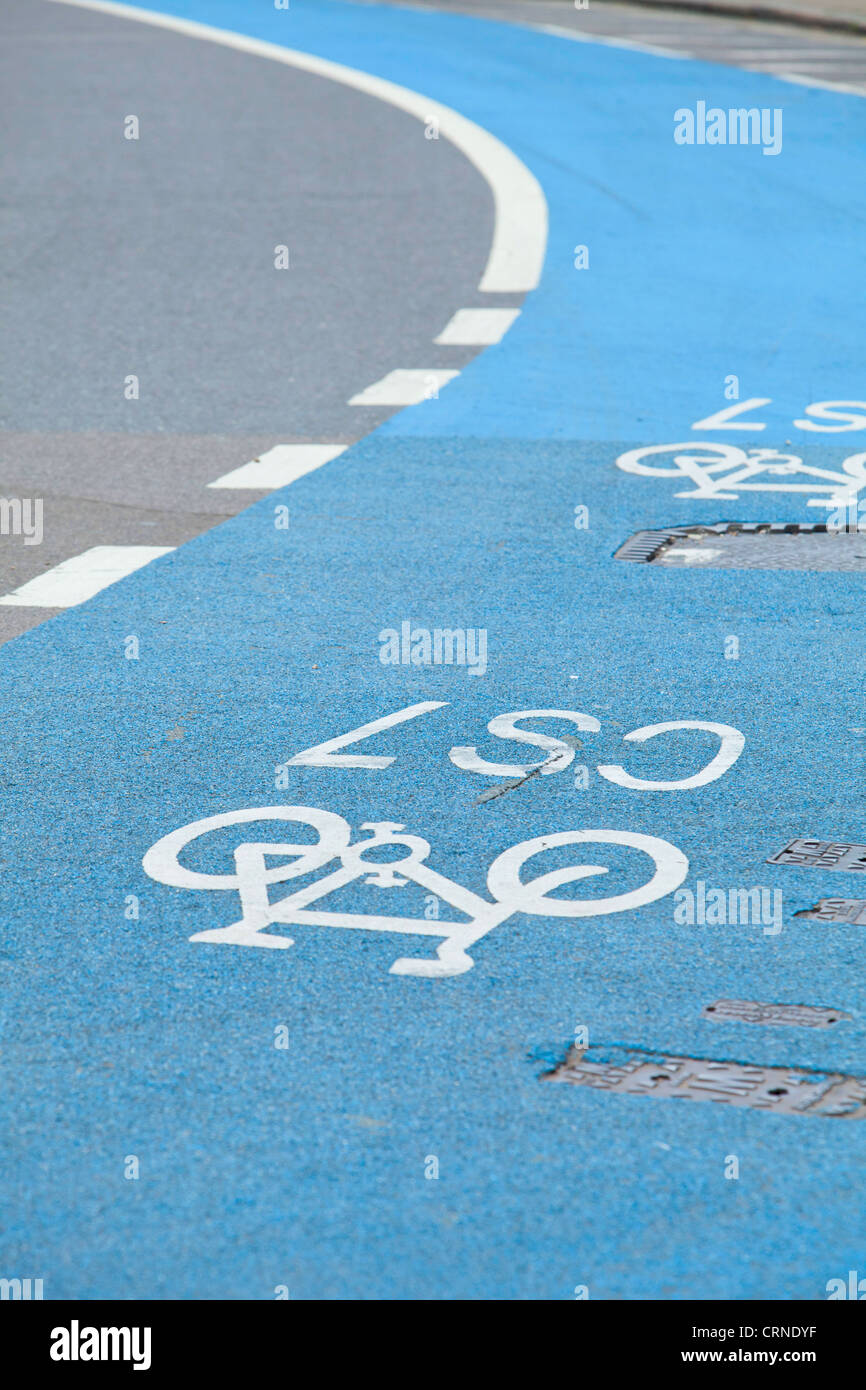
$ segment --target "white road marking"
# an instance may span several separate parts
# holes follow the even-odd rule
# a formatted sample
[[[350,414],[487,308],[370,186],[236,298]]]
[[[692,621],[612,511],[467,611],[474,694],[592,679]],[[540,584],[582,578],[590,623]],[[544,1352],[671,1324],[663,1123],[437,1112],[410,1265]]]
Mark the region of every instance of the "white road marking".
[[[168,29],[275,61],[342,83],[401,109],[426,126],[434,115],[441,136],[453,143],[476,168],[490,186],[494,201],[495,218],[492,244],[479,289],[494,293],[528,292],[538,286],[547,244],[548,208],[541,186],[525,164],[503,143],[479,125],[429,97],[386,80],[312,54],[274,44],[215,27],[106,0],[52,0]]]
[[[284,486],[331,461],[347,450],[347,445],[321,444],[317,445],[277,445],[257,458],[225,474],[208,484],[208,488],[271,490]]]
[[[150,847],[141,863],[146,873],[157,882],[174,887],[238,892],[242,917],[227,926],[195,931],[191,942],[286,950],[295,943],[291,937],[268,934],[270,925],[299,925],[444,937],[435,958],[400,957],[389,967],[392,974],[438,978],[463,974],[475,964],[467,949],[517,912],[548,917],[588,917],[634,909],[675,891],[686,878],[690,862],[677,847],[657,837],[616,830],[574,830],[539,836],[512,846],[491,862],[486,879],[492,902],[437,872],[426,861],[431,851],[429,841],[415,834],[404,835],[401,821],[363,821],[359,828],[372,834],[353,843],[350,822],[334,812],[307,806],[266,806],[239,810],[203,818],[170,832]],[[654,863],[652,879],[628,893],[586,900],[546,897],[546,890],[609,873],[605,866],[592,864],[554,869],[526,881],[520,871],[538,855],[567,845],[620,845],[643,851]],[[235,848],[236,875],[204,874],[179,863],[179,853],[198,838],[226,828],[268,820],[296,821],[311,827],[319,834],[317,843],[241,841]],[[410,880],[467,916],[468,922],[393,915],[310,910],[310,905],[329,898],[361,878],[384,889],[403,888]],[[274,902],[270,901],[270,886],[307,875],[333,863],[330,873]],[[266,857],[293,856],[290,862],[268,867]],[[389,860],[366,859],[368,852],[385,849]]]
[[[418,717],[443,706],[449,702],[427,701],[415,704],[369,722],[355,729],[302,751],[288,759],[285,766],[342,767],[381,769],[391,765],[395,760],[394,756],[359,754],[339,754],[337,750],[353,745],[387,729]]]
[[[821,80],[798,73],[785,72],[773,74],[781,80],[806,87],[837,91],[842,93],[856,95],[861,97],[866,95],[866,87],[840,83],[827,80]]]
[[[435,340],[435,344],[459,346],[484,346],[499,342],[519,315],[520,310],[515,308],[470,308],[458,310]]]
[[[834,64],[838,61],[834,50],[822,50],[809,47],[806,51],[792,49],[784,51],[764,49],[760,48],[737,50],[730,55],[739,61],[774,63],[789,63],[806,57],[809,63],[816,61],[828,61]]]
[[[710,783],[724,775],[737,761],[745,745],[745,736],[737,729],[729,725],[707,721],[681,720],[671,721],[643,727],[625,734],[623,738],[625,742],[642,743],[663,733],[684,730],[708,731],[717,735],[720,740],[719,750],[706,766],[695,775],[676,780],[655,781],[634,777],[619,765],[599,765],[596,770],[600,776],[619,786],[639,790],[677,791],[695,788]]]
[[[529,29],[580,42],[601,44],[607,46],[644,52],[667,58],[714,62],[723,65],[730,59],[733,65],[738,65],[738,54],[734,49],[729,53],[724,42],[709,55],[699,43],[699,51],[684,50],[676,51],[647,42],[608,37],[597,34],[583,34],[557,25],[537,24],[527,21],[521,26]],[[753,63],[742,63],[743,69],[747,71],[763,71],[779,80],[795,84],[860,96],[866,95],[866,87],[810,78],[786,71],[776,71],[762,55],[760,68],[756,57]],[[788,62],[792,54],[780,54],[777,61]],[[74,0],[60,0],[71,4]]]
[[[443,386],[460,373],[455,369],[396,369],[348,400],[350,405],[374,406],[404,406],[417,404],[432,397]]]
[[[583,34],[561,26],[546,24],[536,24],[527,22],[523,27],[539,30],[546,33],[580,42],[595,43],[616,48],[639,51],[674,59],[685,59],[694,57],[690,52],[673,50],[653,44],[621,38],[615,38],[592,34]],[[62,3],[71,3],[73,0],[61,0]]]
[[[169,547],[124,545],[120,546],[96,546],[59,564],[43,574],[35,577],[7,595],[0,597],[0,604],[14,606],[60,608],[75,606],[88,600],[104,589],[174,549]]]
[[[487,776],[519,777],[537,767],[543,775],[555,774],[567,768],[574,760],[576,748],[580,743],[543,734],[539,731],[522,729],[515,723],[519,719],[551,718],[572,723],[582,732],[600,732],[601,726],[597,717],[580,712],[554,709],[532,709],[504,713],[491,718],[487,726],[488,731],[497,738],[543,749],[546,757],[541,761],[524,764],[507,764],[490,762],[478,756],[477,746],[453,746],[448,753],[449,761],[462,770]]]

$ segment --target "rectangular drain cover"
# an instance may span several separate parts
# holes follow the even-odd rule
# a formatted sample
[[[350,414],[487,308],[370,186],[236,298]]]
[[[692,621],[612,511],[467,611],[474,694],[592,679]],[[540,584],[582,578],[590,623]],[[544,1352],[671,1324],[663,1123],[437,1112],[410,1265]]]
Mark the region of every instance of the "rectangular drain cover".
[[[816,907],[796,912],[794,917],[833,923],[845,923],[857,925],[866,925],[866,900],[835,898],[820,899]]]
[[[562,1063],[542,1079],[573,1084],[620,1095],[634,1095],[665,1099],[708,1101],[783,1114],[859,1119],[866,1117],[866,1078],[777,1067],[760,1067],[742,1063],[653,1054],[643,1049],[619,1047],[604,1050],[605,1060],[592,1061],[585,1050],[573,1045]]]
[[[702,1017],[711,1021],[728,1022],[741,1022],[753,1024],[816,1027],[826,1027],[852,1017],[840,1010],[813,1006],[755,1002],[729,999],[720,999],[705,1007]]]
[[[866,844],[825,841],[814,839],[794,839],[775,855],[767,859],[767,863],[786,864],[850,872],[866,873]]]
[[[822,571],[866,571],[866,534],[828,530],[826,524],[768,523],[723,523],[709,525],[699,524],[636,533],[615,552],[614,559],[655,564],[670,568],[768,569]]]

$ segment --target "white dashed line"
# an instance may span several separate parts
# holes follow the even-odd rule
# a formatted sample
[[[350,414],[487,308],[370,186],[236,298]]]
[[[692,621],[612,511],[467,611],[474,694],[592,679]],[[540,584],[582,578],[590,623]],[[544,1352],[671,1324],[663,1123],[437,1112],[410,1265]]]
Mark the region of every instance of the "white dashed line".
[[[104,589],[174,549],[170,547],[124,545],[120,546],[96,546],[59,564],[43,574],[31,579],[14,591],[0,598],[0,604],[13,606],[59,608],[66,608],[83,603]]]
[[[208,488],[233,489],[247,489],[268,491],[282,487],[317,469],[345,452],[348,445],[320,444],[316,445],[277,445],[257,458],[225,474],[208,484]]]
[[[457,370],[432,368],[428,369],[397,369],[349,399],[349,405],[401,407],[416,404],[435,397],[441,387],[460,374]]]
[[[485,346],[499,342],[519,315],[520,310],[512,308],[469,308],[458,310],[435,340],[436,344],[450,346]]]

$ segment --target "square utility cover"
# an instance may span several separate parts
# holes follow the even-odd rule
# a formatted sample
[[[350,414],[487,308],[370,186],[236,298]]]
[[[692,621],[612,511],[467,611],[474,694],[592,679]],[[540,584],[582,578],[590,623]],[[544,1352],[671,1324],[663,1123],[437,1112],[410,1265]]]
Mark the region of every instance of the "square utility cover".
[[[820,571],[866,571],[866,533],[828,531],[825,525],[718,523],[635,533],[615,554],[614,558],[663,566],[667,568],[774,569]]]

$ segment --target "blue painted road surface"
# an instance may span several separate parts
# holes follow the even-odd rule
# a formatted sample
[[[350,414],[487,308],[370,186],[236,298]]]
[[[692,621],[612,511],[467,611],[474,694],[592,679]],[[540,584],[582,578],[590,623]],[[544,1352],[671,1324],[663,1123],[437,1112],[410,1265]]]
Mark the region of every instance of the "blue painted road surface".
[[[866,1150],[860,1119],[624,1094],[544,1080],[578,1038],[598,1064],[628,1053],[866,1076],[862,926],[796,917],[824,897],[863,897],[862,873],[765,862],[796,837],[863,843],[864,623],[859,574],[620,563],[612,553],[637,530],[723,521],[820,522],[846,486],[856,505],[866,430],[862,360],[866,167],[861,99],[746,72],[587,43],[455,14],[296,0],[288,13],[229,0],[159,6],[162,11],[327,58],[421,92],[493,133],[539,180],[550,214],[544,275],[509,332],[424,403],[409,407],[330,463],[6,646],[0,652],[3,741],[4,1271],[45,1278],[45,1297],[193,1299],[825,1299],[828,1281],[865,1266],[866,1224],[857,1198]],[[676,144],[674,114],[698,106],[782,111],[783,146]],[[703,1010],[719,998],[824,1007],[849,1015],[827,1028],[714,1021]],[[682,920],[701,891],[763,888],[780,913],[742,923]],[[192,822],[261,808],[299,808],[290,816],[228,821],[184,846],[151,847]],[[361,767],[299,754],[417,704],[431,707],[334,752]],[[616,462],[637,450],[686,443],[714,469],[697,480],[670,453]],[[492,718],[529,712],[516,726],[560,741],[540,748],[487,731]],[[722,448],[778,451],[739,486]],[[724,726],[739,736],[686,727],[626,741],[628,733],[682,720]],[[264,898],[301,897],[276,921]],[[699,779],[723,746],[734,761]]]

